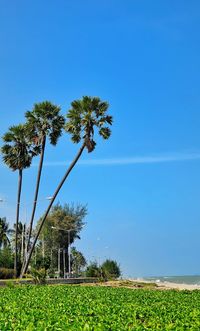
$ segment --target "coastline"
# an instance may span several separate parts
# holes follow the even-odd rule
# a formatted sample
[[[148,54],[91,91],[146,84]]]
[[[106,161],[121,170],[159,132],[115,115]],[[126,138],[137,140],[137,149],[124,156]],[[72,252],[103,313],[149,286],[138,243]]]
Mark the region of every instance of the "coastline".
[[[133,281],[137,283],[154,283],[156,284],[158,289],[168,290],[169,289],[186,290],[200,290],[200,285],[194,284],[192,284],[176,283],[165,281],[150,281],[140,278],[131,278],[130,281]]]
[[[200,285],[186,284],[182,284],[167,282],[158,282],[160,283],[156,283],[159,288],[167,289],[171,289],[186,290],[200,290]]]

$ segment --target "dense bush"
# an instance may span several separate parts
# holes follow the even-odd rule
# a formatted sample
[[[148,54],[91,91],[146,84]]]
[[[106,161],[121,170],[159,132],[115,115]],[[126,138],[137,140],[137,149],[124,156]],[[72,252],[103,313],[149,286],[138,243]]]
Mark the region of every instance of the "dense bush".
[[[119,278],[121,274],[120,268],[116,261],[112,260],[106,260],[103,264],[98,266],[97,262],[91,262],[88,266],[86,270],[86,277],[95,277],[99,278],[103,280],[114,279]]]
[[[39,270],[37,269],[43,269],[43,267],[46,271],[47,270],[49,269],[51,264],[51,260],[49,256],[47,256],[43,257],[42,255],[38,255],[36,261],[34,260],[36,259],[33,259],[31,264],[32,268]]]
[[[4,268],[13,269],[14,265],[14,257],[10,248],[11,247],[6,247],[0,250],[0,268]]]
[[[86,270],[86,277],[97,277],[99,278],[101,274],[100,269],[98,266],[97,262],[93,262],[89,265],[88,266]]]
[[[15,275],[14,270],[15,269],[1,268],[0,269],[0,279],[10,279],[14,278]]]
[[[105,278],[111,279],[115,279],[120,277],[121,273],[120,268],[116,261],[107,259],[102,265],[101,267]]]

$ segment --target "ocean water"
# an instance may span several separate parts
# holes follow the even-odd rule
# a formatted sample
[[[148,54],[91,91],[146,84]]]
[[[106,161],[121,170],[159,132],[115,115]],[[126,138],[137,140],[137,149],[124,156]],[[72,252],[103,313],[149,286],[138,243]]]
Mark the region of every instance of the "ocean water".
[[[163,276],[151,277],[147,277],[143,278],[144,280],[156,282],[170,282],[180,284],[187,284],[196,285],[200,285],[200,275],[187,275],[185,276]]]

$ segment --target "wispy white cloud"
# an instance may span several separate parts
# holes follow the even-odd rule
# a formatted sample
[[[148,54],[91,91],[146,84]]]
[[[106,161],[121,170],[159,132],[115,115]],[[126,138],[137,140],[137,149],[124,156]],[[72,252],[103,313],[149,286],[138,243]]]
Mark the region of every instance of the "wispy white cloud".
[[[179,162],[196,160],[200,160],[200,153],[171,153],[173,154],[153,155],[145,156],[123,157],[116,158],[94,159],[84,159],[79,161],[78,163],[79,165],[92,166],[113,166],[141,164],[163,163],[170,162]],[[53,161],[51,162],[45,162],[45,166],[49,167],[60,166],[65,166],[70,164],[70,162],[68,161]]]
[[[176,153],[160,154],[148,155],[144,156],[122,157],[114,158],[92,159],[81,159],[78,161],[78,165],[87,166],[120,166],[127,165],[144,164],[148,164],[174,162],[179,162],[200,160],[200,152],[191,152],[187,153]],[[55,167],[60,166],[60,167],[69,165],[72,162],[68,160],[64,161],[50,161],[44,162],[44,166],[47,167]],[[34,162],[32,165],[33,167],[37,167],[38,165],[39,164]],[[0,166],[5,166],[2,161],[1,163],[0,161]]]

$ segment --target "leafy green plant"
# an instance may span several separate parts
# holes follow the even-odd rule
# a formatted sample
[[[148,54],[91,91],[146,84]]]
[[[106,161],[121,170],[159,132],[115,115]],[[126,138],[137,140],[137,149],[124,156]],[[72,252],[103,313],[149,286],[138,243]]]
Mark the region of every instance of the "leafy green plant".
[[[9,288],[15,288],[15,285],[13,281],[10,280],[6,282],[6,286]]]
[[[96,331],[155,331],[159,330],[166,331],[200,330],[200,291],[165,291],[151,290],[102,287],[97,286],[93,287],[71,286],[37,286],[29,285],[27,286],[15,287],[11,292],[9,288],[0,288],[0,330],[4,331],[15,330],[33,330],[41,331],[45,330]]]
[[[39,270],[32,268],[31,267],[30,273],[32,277],[35,284],[40,285],[45,284],[46,282],[46,275],[47,277],[46,269],[44,268],[39,269]]]

